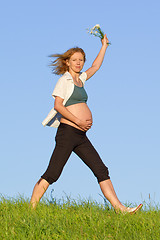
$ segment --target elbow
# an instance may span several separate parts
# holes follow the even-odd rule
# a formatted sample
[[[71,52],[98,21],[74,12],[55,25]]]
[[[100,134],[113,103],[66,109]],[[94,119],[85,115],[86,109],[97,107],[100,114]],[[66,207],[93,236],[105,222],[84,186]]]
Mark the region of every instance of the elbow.
[[[102,64],[100,64],[95,67],[97,72],[100,68]]]
[[[65,100],[57,96],[55,99],[54,104],[54,111],[55,109],[58,113],[60,111],[63,106],[63,100]]]
[[[58,104],[54,104],[54,111],[55,109],[58,113],[58,109],[59,109],[57,105]]]
[[[96,68],[96,72],[100,69],[101,65]]]
[[[55,103],[54,106],[54,111],[55,109],[58,113],[61,107],[61,104]]]
[[[93,67],[95,72],[97,72],[100,68],[101,65],[92,65],[92,67]]]

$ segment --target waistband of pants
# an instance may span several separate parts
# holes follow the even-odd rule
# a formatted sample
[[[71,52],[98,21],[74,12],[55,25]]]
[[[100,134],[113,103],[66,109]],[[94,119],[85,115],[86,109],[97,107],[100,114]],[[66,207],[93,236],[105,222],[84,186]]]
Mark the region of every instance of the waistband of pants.
[[[60,129],[58,128],[63,129],[69,129],[78,134],[85,135],[86,135],[86,131],[81,130],[72,126],[65,123],[60,123],[59,127],[57,128]]]

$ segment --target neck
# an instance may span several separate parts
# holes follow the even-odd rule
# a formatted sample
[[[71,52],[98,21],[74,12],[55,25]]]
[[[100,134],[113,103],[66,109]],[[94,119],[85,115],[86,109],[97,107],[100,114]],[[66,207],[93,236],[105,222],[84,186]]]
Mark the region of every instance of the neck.
[[[78,81],[79,81],[79,75],[80,73],[79,72],[77,73],[71,70],[69,70],[69,72],[71,75],[73,79],[73,80]]]

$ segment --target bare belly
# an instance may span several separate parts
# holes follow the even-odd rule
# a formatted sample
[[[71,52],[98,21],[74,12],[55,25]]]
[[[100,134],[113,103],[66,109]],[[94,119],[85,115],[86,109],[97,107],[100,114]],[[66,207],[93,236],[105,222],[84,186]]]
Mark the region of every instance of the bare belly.
[[[84,121],[87,120],[91,119],[92,121],[92,114],[89,108],[86,103],[77,103],[79,104],[74,104],[66,107],[71,113],[79,119]],[[62,117],[60,122],[65,123],[81,130],[82,130],[82,129],[72,122],[68,120],[63,117]]]

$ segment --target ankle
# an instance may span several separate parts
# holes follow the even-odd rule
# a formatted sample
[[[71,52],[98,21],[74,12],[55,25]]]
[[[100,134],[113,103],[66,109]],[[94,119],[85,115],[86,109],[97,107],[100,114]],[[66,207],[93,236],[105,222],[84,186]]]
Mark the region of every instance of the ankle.
[[[120,204],[115,206],[114,207],[116,211],[124,212],[127,211],[127,207],[123,206],[125,205]]]

